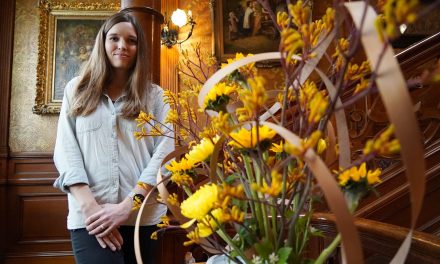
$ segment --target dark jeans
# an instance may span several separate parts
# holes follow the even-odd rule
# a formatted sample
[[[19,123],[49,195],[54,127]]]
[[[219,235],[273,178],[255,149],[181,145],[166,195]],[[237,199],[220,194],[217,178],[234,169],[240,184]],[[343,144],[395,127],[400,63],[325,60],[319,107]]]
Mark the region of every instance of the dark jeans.
[[[136,264],[136,261],[134,249],[134,226],[121,226],[119,230],[123,238],[123,242],[122,249],[118,251],[113,251],[107,247],[104,249],[100,246],[95,236],[89,235],[87,230],[84,228],[80,229],[70,230],[73,249],[75,260],[77,264],[100,264],[104,263],[109,264]],[[154,264],[158,262],[155,260],[158,242],[150,239],[151,234],[158,228],[155,226],[145,226],[140,227],[139,236],[143,263],[148,264]]]

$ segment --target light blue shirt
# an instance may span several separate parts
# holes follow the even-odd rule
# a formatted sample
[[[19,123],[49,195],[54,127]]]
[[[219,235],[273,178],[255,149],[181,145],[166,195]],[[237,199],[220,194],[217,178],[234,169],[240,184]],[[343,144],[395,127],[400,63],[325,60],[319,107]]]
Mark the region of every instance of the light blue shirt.
[[[157,137],[146,137],[138,141],[133,133],[140,130],[136,121],[123,118],[119,114],[122,108],[124,95],[119,98],[113,103],[107,95],[102,95],[101,101],[94,112],[86,116],[80,116],[74,117],[68,114],[71,108],[76,85],[80,78],[76,77],[68,83],[65,89],[59,120],[54,155],[54,162],[60,174],[53,185],[68,194],[69,212],[67,222],[68,229],[85,228],[85,218],[77,201],[69,192],[69,186],[80,183],[88,184],[92,193],[99,204],[110,203],[118,203],[125,199],[139,181],[152,185],[156,185],[156,176],[164,157],[174,149],[174,142],[172,138],[163,136]],[[158,119],[163,124],[170,106],[163,102],[163,91],[158,85],[152,85],[148,106],[149,111]],[[142,225],[154,225],[160,222],[160,217],[166,213],[166,206],[156,201],[156,194],[149,200],[143,214]],[[137,214],[133,213],[124,225],[134,225]],[[172,125],[167,125],[168,129],[163,129],[169,136],[173,136]],[[152,126],[146,125],[145,128],[148,132]]]

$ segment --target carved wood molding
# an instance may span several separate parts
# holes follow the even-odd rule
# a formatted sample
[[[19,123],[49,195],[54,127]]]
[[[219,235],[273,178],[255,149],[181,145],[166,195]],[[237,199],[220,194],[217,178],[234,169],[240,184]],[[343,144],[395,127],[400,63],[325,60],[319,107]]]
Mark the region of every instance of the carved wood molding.
[[[0,95],[1,93],[0,102],[0,157],[7,157],[9,148],[8,146],[9,124],[9,114],[11,87],[13,48],[13,44],[15,12],[15,0],[6,0],[2,2],[2,7],[0,13],[0,46],[2,47],[0,50]]]

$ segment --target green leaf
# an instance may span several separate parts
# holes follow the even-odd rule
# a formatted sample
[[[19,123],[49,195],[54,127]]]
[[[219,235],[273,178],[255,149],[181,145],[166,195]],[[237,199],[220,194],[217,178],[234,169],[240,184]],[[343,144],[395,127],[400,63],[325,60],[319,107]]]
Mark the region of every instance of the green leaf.
[[[269,255],[274,251],[272,243],[267,239],[264,239],[258,243],[254,245],[254,247],[259,256],[263,258],[264,259],[268,259]]]
[[[282,247],[284,248],[280,248],[277,253],[279,259],[277,263],[278,264],[286,264],[290,254],[292,250],[292,248],[290,247]]]

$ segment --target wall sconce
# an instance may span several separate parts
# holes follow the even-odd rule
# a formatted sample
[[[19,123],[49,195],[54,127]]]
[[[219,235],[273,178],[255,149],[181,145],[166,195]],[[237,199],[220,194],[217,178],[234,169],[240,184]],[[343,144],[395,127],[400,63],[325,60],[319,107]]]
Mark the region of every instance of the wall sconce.
[[[194,27],[196,23],[193,19],[191,10],[186,13],[185,14],[185,10],[177,9],[172,13],[171,17],[171,21],[176,27],[180,28],[184,26],[189,25],[190,29],[186,38],[182,40],[178,40],[178,30],[170,28],[170,22],[166,17],[165,19],[163,27],[161,31],[161,44],[166,46],[169,48],[176,44],[180,44],[184,42],[190,38],[192,34]]]

